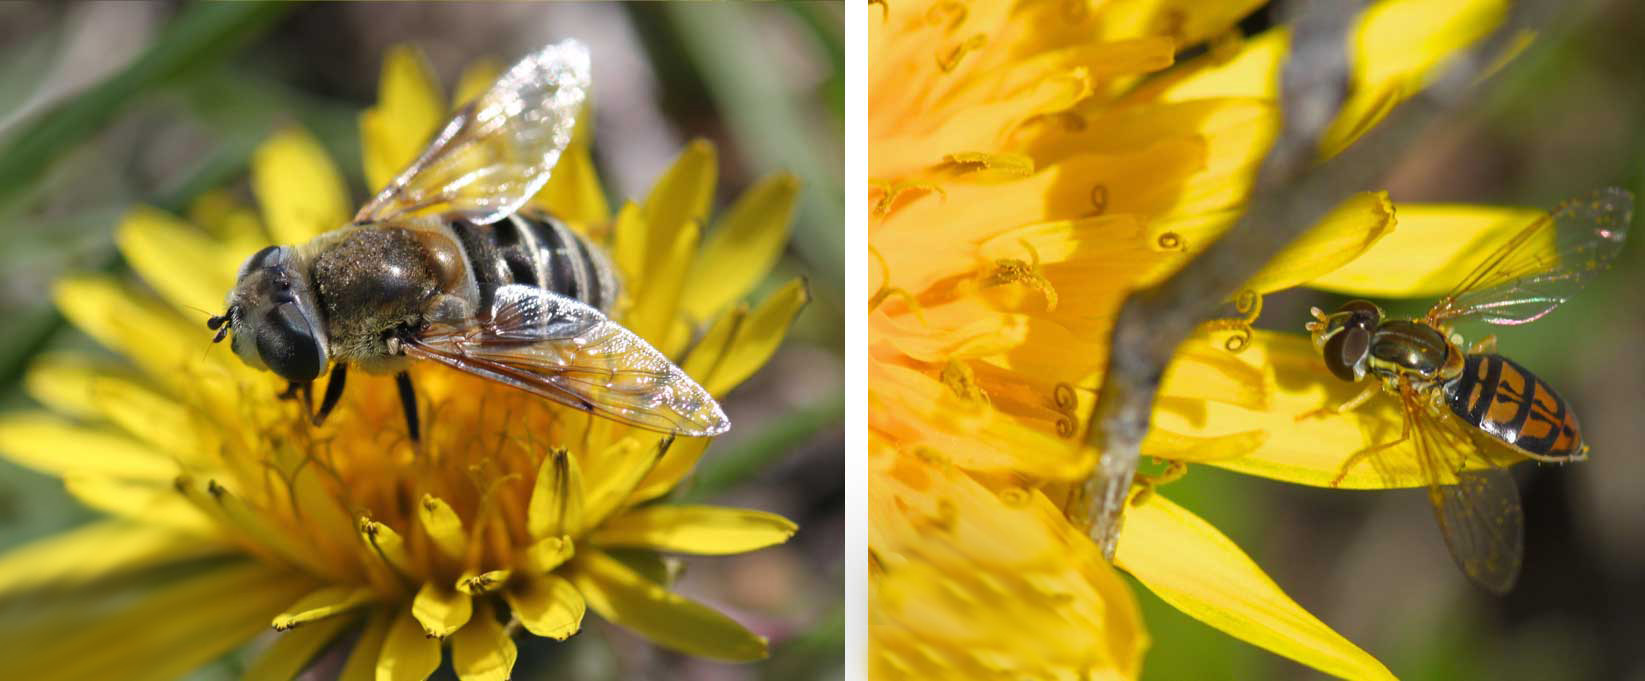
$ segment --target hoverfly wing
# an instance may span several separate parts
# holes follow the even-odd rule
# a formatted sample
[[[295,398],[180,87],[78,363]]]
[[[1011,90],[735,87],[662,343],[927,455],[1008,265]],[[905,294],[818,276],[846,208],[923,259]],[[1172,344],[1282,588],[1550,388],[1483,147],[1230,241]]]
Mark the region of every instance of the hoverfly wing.
[[[1455,562],[1472,581],[1495,593],[1502,594],[1510,591],[1518,577],[1523,553],[1523,519],[1517,488],[1511,475],[1504,468],[1487,468],[1456,472],[1457,484],[1438,486],[1434,510],[1448,548]]]
[[[492,87],[457,113],[427,149],[356,214],[355,222],[376,222],[417,212],[461,211],[480,224],[488,224],[516,211],[541,189],[564,150],[570,145],[579,113],[588,97],[590,85],[590,56],[584,44],[568,39],[527,56],[504,73]]]
[[[1476,319],[1496,325],[1518,325],[1538,320],[1578,292],[1593,276],[1607,269],[1620,251],[1632,218],[1633,195],[1619,188],[1606,188],[1564,203],[1551,214],[1529,225],[1489,256],[1450,293],[1433,306],[1426,317],[1430,324],[1461,319]]]
[[[1477,442],[1455,422],[1426,413],[1421,395],[1406,386],[1402,391],[1402,402],[1437,522],[1453,560],[1472,581],[1495,593],[1506,593],[1517,580],[1523,554],[1523,515],[1515,482],[1507,470],[1491,466],[1467,468],[1469,454],[1479,455]]]
[[[713,397],[662,353],[633,333],[584,303],[539,288],[521,285],[499,286],[490,314],[465,327],[434,325],[405,344],[408,356],[435,361],[468,373],[495,380],[578,409],[644,429],[690,437],[715,436],[728,430],[730,423]]]

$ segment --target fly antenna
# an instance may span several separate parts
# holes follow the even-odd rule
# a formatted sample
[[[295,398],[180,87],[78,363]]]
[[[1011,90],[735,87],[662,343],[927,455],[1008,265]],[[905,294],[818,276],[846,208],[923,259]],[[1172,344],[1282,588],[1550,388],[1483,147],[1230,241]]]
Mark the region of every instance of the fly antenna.
[[[238,316],[238,306],[230,306],[223,315],[212,316],[207,320],[206,324],[209,329],[217,331],[213,338],[213,343],[219,343],[224,339],[232,326],[231,322]]]

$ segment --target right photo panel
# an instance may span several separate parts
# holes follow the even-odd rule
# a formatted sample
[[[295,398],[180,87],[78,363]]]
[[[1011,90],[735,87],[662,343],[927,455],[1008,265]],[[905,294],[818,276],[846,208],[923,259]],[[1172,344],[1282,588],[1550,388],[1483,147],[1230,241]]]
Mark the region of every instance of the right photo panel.
[[[1645,185],[1643,9],[1632,2],[1129,0],[871,1],[867,19],[868,671],[874,681],[926,679],[1596,679],[1645,678],[1636,643],[1644,633],[1645,566],[1641,393],[1645,310],[1634,290],[1645,256],[1630,230],[1635,192]]]

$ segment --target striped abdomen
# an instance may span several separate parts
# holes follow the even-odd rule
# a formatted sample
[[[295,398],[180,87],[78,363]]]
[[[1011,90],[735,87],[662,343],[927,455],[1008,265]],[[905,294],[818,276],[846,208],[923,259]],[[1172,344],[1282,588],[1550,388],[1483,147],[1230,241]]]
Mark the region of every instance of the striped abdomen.
[[[1444,386],[1447,402],[1454,413],[1487,434],[1529,455],[1547,459],[1563,459],[1580,455],[1583,450],[1580,426],[1564,400],[1545,382],[1506,357],[1492,355],[1467,355],[1463,374]]]
[[[490,225],[475,225],[464,220],[453,220],[447,224],[461,241],[479,289],[479,309],[489,309],[496,287],[509,284],[530,285],[573,298],[608,313],[618,298],[620,287],[613,267],[599,247],[589,243],[558,220],[545,215],[517,213]]]

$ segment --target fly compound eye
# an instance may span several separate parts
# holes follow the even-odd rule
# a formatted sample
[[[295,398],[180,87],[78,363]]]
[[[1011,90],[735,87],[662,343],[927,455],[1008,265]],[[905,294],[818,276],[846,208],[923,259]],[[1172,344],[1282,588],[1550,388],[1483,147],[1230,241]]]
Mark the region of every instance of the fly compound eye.
[[[313,380],[319,376],[323,367],[323,350],[308,321],[296,303],[282,303],[269,308],[256,325],[255,338],[258,353],[268,368],[289,381],[304,382]]]
[[[1351,325],[1330,336],[1324,343],[1323,358],[1328,369],[1336,376],[1345,381],[1357,381],[1362,375],[1358,368],[1368,354],[1371,333],[1367,328]]]
[[[1375,328],[1380,322],[1383,313],[1375,304],[1364,300],[1353,300],[1343,305],[1337,314],[1346,314],[1351,319],[1350,323],[1368,328]]]

